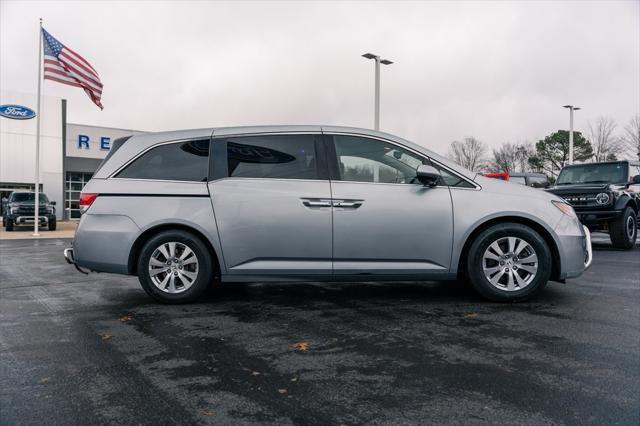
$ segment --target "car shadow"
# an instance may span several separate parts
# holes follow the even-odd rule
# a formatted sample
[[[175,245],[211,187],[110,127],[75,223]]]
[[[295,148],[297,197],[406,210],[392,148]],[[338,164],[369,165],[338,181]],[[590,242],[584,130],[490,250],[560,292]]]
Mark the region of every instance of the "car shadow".
[[[200,301],[201,303],[220,304],[239,302],[258,302],[262,304],[279,304],[312,306],[316,304],[321,305],[325,302],[336,303],[402,305],[408,302],[429,304],[472,305],[484,306],[489,305],[501,306],[508,305],[517,306],[523,303],[498,303],[485,300],[475,292],[466,281],[447,281],[445,282],[366,282],[316,283],[282,283],[224,284],[204,296]],[[550,283],[543,292],[524,304],[533,303],[539,304],[558,303],[562,292],[557,288],[563,284]]]

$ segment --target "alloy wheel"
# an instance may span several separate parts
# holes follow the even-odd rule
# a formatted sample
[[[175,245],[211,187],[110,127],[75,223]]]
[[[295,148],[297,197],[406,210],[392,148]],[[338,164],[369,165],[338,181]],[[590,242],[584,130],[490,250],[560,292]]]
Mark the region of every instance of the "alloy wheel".
[[[520,290],[528,286],[534,279],[538,271],[538,260],[536,252],[528,242],[518,237],[509,236],[500,238],[496,240],[488,246],[483,255],[482,264],[484,274],[489,283],[500,290],[507,291],[515,291]]]
[[[198,275],[199,264],[198,259],[194,251],[185,244],[178,242],[166,242],[157,247],[153,252],[149,260],[148,269],[151,280],[156,287],[162,291],[168,293],[181,293],[189,289],[195,281]]]

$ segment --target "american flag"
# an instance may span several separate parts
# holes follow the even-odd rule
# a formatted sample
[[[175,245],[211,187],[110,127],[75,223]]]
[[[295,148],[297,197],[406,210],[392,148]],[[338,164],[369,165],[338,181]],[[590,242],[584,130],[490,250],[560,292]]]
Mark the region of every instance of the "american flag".
[[[44,52],[44,78],[64,84],[83,88],[92,101],[103,110],[103,106],[100,102],[103,86],[95,69],[81,56],[60,42],[48,33],[46,30],[42,29]]]

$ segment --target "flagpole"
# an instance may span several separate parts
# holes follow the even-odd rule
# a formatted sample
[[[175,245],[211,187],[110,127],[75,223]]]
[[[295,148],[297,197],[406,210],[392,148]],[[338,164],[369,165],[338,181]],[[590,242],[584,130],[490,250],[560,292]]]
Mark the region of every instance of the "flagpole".
[[[39,189],[40,179],[39,175],[40,171],[39,163],[40,159],[40,137],[41,129],[41,97],[42,75],[42,18],[39,19],[39,32],[38,36],[39,42],[38,77],[37,108],[37,118],[36,141],[36,151],[35,174],[35,190],[34,209],[35,213],[34,230],[33,236],[39,236]]]

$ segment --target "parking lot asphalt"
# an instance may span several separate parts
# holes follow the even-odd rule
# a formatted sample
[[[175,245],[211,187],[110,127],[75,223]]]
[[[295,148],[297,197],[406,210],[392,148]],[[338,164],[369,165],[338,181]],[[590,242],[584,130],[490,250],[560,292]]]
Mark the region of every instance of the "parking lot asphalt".
[[[67,239],[0,241],[0,424],[31,424],[335,424],[640,424],[640,249],[617,251],[602,243],[596,244],[593,267],[581,277],[564,284],[550,283],[543,294],[529,303],[499,304],[484,302],[462,283],[231,284],[209,295],[199,304],[169,307],[153,303],[140,288],[136,278],[105,274],[80,275],[61,258]]]

